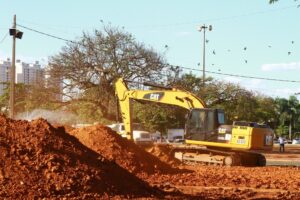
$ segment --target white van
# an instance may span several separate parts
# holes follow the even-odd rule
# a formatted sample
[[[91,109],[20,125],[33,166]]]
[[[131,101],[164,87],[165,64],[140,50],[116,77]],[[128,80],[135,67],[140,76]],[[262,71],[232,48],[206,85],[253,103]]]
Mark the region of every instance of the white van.
[[[135,143],[140,143],[138,144],[145,143],[150,143],[152,142],[151,135],[148,131],[144,131],[141,125],[136,123],[134,123],[133,126],[133,139]],[[107,125],[107,127],[109,127],[113,130],[115,131],[122,136],[122,137],[127,138],[127,137],[124,125],[123,123],[119,123],[117,124]]]
[[[127,138],[124,125],[123,123],[116,123],[118,124],[107,125],[107,127],[108,127],[115,131],[123,137]]]
[[[133,139],[135,143],[140,144],[152,143],[152,141],[151,134],[148,132],[147,131],[133,130]]]

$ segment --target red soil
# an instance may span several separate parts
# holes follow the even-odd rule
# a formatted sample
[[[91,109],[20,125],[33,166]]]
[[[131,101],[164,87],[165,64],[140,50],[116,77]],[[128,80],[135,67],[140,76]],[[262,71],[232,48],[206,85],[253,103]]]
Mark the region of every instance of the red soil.
[[[0,198],[20,199],[47,198],[75,197],[80,199],[84,198],[107,197],[111,196],[130,197],[135,197],[152,196],[158,193],[153,189],[147,184],[114,163],[110,162],[100,155],[81,144],[76,138],[65,133],[64,129],[52,127],[47,121],[41,119],[30,122],[20,120],[16,121],[0,116],[0,156],[1,160],[0,167]]]

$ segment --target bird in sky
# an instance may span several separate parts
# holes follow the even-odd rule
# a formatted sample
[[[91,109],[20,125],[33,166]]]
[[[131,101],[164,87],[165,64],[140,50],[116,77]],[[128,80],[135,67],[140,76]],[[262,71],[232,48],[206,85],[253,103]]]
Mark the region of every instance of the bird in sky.
[[[216,53],[214,49],[213,52],[214,56]]]
[[[247,65],[248,61],[246,60],[244,60]]]
[[[245,46],[243,50],[247,50],[247,46],[246,48]]]
[[[197,63],[198,66],[200,66],[200,63]]]
[[[294,44],[294,41],[291,41],[292,44]]]
[[[288,52],[288,55],[291,55],[291,52]]]
[[[206,43],[210,42],[208,41],[210,40],[206,40]]]
[[[232,50],[229,49],[226,51],[230,52]]]
[[[271,45],[268,45],[269,48],[271,48]]]
[[[163,46],[166,48],[168,48],[168,45]]]

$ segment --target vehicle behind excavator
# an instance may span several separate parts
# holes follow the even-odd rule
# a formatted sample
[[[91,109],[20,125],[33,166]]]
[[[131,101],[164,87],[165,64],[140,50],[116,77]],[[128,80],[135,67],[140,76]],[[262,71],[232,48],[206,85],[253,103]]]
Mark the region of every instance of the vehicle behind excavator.
[[[190,163],[202,163],[222,165],[264,166],[266,163],[265,157],[260,152],[271,151],[273,146],[273,131],[267,125],[263,125],[253,122],[236,121],[231,125],[225,125],[225,115],[222,109],[207,108],[205,103],[195,95],[182,89],[159,86],[155,84],[146,83],[143,85],[160,88],[157,90],[130,90],[122,78],[115,83],[116,96],[118,97],[122,118],[125,126],[125,130],[128,138],[132,138],[132,101],[148,102],[178,106],[187,109],[189,112],[185,127],[185,145],[177,146],[173,148],[174,156],[183,162]]]

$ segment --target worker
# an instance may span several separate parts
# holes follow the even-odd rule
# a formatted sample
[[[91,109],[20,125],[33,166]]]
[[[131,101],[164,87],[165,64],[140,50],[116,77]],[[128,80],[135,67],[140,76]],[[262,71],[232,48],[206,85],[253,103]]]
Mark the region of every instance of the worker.
[[[278,139],[280,147],[279,151],[280,149],[280,152],[284,152],[284,139],[281,135]]]

